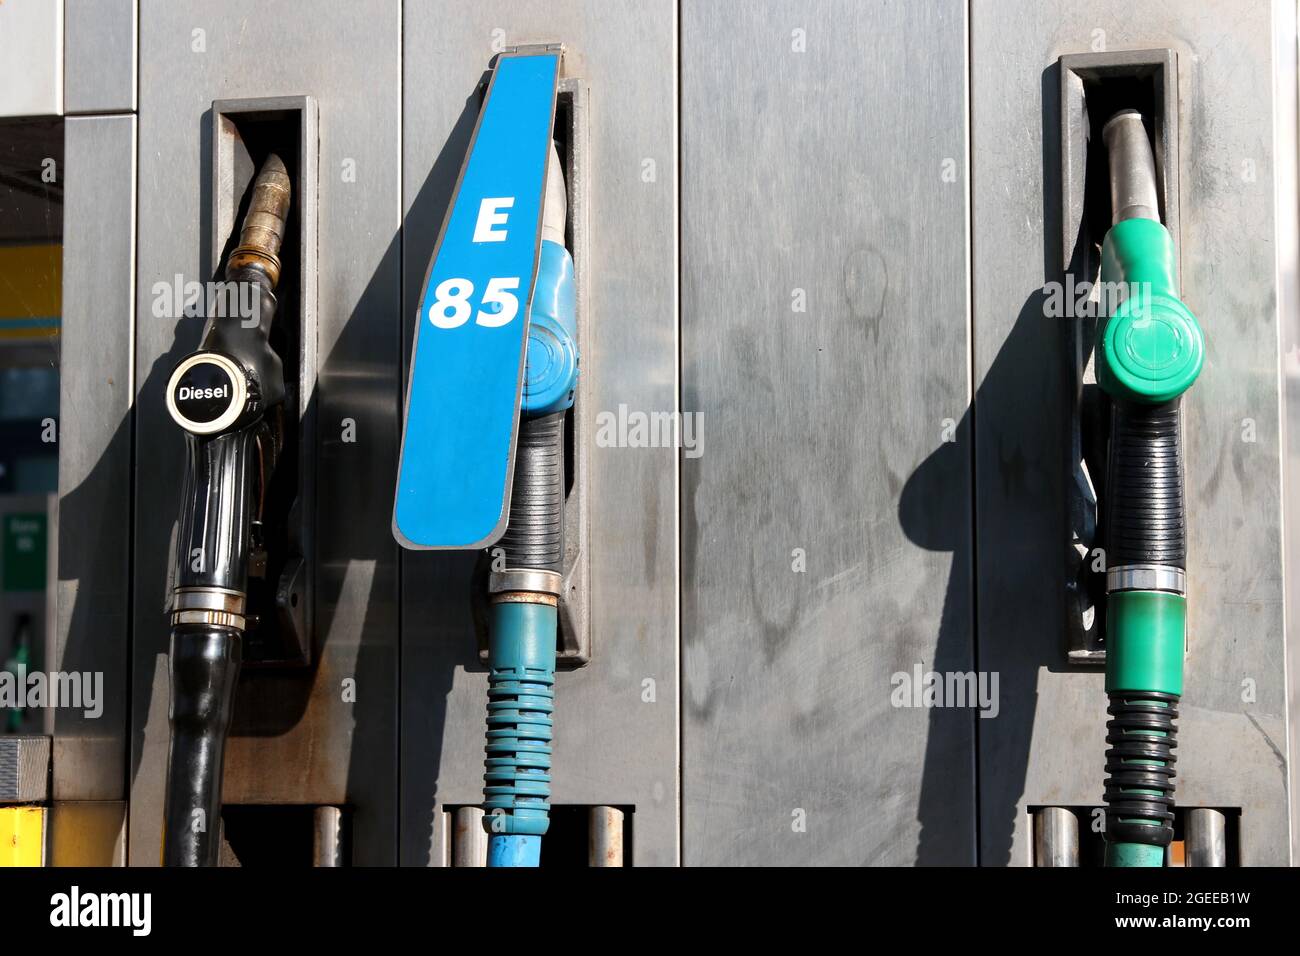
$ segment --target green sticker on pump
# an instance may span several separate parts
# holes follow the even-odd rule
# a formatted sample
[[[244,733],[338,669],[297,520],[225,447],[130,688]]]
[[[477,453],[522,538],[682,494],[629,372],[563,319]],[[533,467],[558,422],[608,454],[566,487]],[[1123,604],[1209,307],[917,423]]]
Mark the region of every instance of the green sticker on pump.
[[[3,544],[1,552],[0,589],[7,592],[23,592],[44,591],[47,583],[47,516],[42,513],[14,513],[5,515],[3,519]]]

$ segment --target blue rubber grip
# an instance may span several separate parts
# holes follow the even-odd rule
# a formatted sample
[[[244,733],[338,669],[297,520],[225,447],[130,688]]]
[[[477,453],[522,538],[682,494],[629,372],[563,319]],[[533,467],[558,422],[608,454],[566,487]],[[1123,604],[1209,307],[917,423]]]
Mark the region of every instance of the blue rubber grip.
[[[557,609],[553,606],[531,603],[500,602],[492,605],[490,613],[489,676],[485,771],[484,827],[492,837],[529,835],[540,838],[548,827]]]
[[[573,260],[565,246],[544,239],[541,243],[536,281],[531,305],[525,376],[521,396],[521,410],[526,415],[539,416],[565,410],[573,406],[579,374],[579,363],[576,314],[576,289]]]

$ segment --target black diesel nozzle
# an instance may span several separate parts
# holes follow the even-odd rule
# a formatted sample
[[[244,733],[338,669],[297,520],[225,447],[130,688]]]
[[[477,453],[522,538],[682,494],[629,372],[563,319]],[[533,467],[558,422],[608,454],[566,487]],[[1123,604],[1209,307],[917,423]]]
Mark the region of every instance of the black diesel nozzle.
[[[238,244],[225,265],[228,294],[211,303],[200,349],[180,362],[168,382],[166,402],[173,419],[186,431],[187,457],[177,541],[175,586],[172,594],[169,663],[171,681],[169,750],[162,862],[169,866],[216,866],[219,853],[223,757],[241,659],[240,643],[247,626],[247,586],[251,533],[282,443],[281,428],[267,413],[284,403],[285,389],[282,363],[268,341],[277,304],[273,293],[280,276],[279,254],[289,207],[290,182],[282,160],[272,153],[259,169]]]

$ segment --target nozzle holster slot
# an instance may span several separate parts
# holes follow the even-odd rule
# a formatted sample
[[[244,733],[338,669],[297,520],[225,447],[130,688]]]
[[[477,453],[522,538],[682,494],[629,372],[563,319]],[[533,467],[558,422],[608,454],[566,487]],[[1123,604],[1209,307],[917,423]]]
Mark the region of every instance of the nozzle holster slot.
[[[590,436],[595,434],[590,375],[595,363],[589,325],[586,271],[588,261],[587,181],[589,158],[587,143],[587,84],[579,78],[566,77],[558,83],[554,136],[564,170],[567,198],[566,244],[574,260],[578,338],[582,366],[573,407],[564,414],[565,480],[562,581],[557,632],[557,666],[570,668],[581,667],[590,660],[589,589],[590,561],[588,539],[590,493],[588,460]],[[485,665],[488,658],[487,585],[495,548],[489,548],[475,572],[473,614],[480,659]]]
[[[279,258],[278,311],[272,324],[271,345],[283,364],[286,394],[282,409],[283,444],[273,475],[261,494],[260,520],[254,522],[250,564],[247,631],[243,640],[243,666],[310,666],[313,656],[315,473],[317,436],[314,394],[317,364],[317,320],[318,108],[312,96],[214,100],[208,117],[211,143],[208,245],[203,258],[215,277],[238,242],[252,182],[265,156],[273,150],[284,160],[294,189]]]
[[[1162,220],[1179,247],[1178,79],[1176,54],[1170,48],[1060,56],[1060,199],[1062,287],[1066,303],[1089,303],[1090,309],[1067,311],[1062,321],[1062,359],[1064,363],[1063,449],[1066,478],[1064,605],[1067,661],[1074,665],[1104,665],[1106,565],[1111,562],[1104,531],[1108,443],[1110,439],[1111,401],[1097,384],[1092,354],[1102,313],[1096,307],[1108,291],[1099,287],[1102,241],[1111,223],[1109,172],[1102,127],[1118,109],[1138,109],[1149,122]],[[1092,286],[1086,297],[1081,290]]]

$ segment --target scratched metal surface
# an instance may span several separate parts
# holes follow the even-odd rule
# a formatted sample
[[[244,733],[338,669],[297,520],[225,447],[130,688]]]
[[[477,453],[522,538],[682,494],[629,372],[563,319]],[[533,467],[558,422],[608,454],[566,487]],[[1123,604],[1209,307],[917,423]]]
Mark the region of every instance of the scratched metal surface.
[[[64,107],[67,114],[135,111],[137,103],[137,28],[138,0],[64,0]]]
[[[977,419],[977,594],[980,667],[1001,671],[1002,715],[980,726],[981,862],[1029,864],[1033,835],[1026,807],[1045,803],[1096,807],[1102,797],[1105,703],[1101,674],[1067,672],[1061,630],[1062,473],[1059,426],[1058,329],[1042,316],[1040,291],[1059,255],[1056,187],[1056,58],[1066,53],[1170,46],[1177,51],[1180,83],[1181,253],[1184,298],[1203,323],[1209,345],[1204,373],[1185,401],[1189,535],[1189,646],[1178,755],[1177,801],[1182,806],[1242,807],[1242,856],[1246,865],[1288,862],[1279,409],[1270,10],[1268,3],[1024,0],[980,0],[972,5],[974,332]],[[1256,440],[1244,441],[1248,420]]]
[[[411,326],[429,259],[478,113],[476,87],[498,45],[560,40],[567,45],[565,73],[589,84],[587,229],[589,259],[579,280],[586,283],[588,336],[582,357],[583,399],[598,411],[673,412],[677,399],[675,47],[675,4],[669,0],[574,0],[562,4],[501,0],[473,3],[407,3],[404,20],[404,347],[409,348]],[[678,861],[677,714],[677,464],[673,448],[598,447],[588,433],[589,455],[592,661],[578,671],[561,670],[557,680],[553,803],[633,806],[631,847],[635,865],[669,865]],[[406,864],[442,864],[448,859],[449,829],[445,807],[481,802],[486,675],[478,661],[468,599],[471,556],[409,551],[402,556],[402,808],[400,858]],[[646,699],[646,680],[654,681],[653,702]]]
[[[130,114],[68,118],[65,123],[63,318],[60,347],[60,394],[57,634],[49,668],[103,674],[103,712],[92,718],[77,710],[48,711],[53,735],[53,796],[55,800],[121,800],[127,792],[123,770],[128,750],[130,540],[132,363],[133,359],[136,119]]]
[[[397,449],[400,364],[400,5],[397,0],[333,3],[309,17],[292,0],[246,0],[218,5],[201,0],[140,5],[139,217],[137,287],[136,509],[130,862],[139,866],[158,862],[167,744],[166,602],[169,544],[176,518],[182,456],[182,436],[163,410],[163,386],[173,364],[198,342],[201,321],[153,318],[153,284],[176,275],[204,278],[209,257],[208,110],[215,99],[311,94],[319,102],[318,375],[316,397],[321,443],[318,452],[316,643],[319,663],[310,673],[248,674],[241,682],[227,758],[224,798],[227,803],[346,804],[353,808],[354,862],[373,865],[396,862],[397,698],[397,549],[389,529]],[[356,703],[343,699],[343,680],[356,680]],[[344,419],[355,421],[355,442],[341,441]],[[196,51],[199,30],[205,52]]]
[[[1296,480],[1300,462],[1300,354],[1300,109],[1300,54],[1294,41],[1300,9],[1279,6],[1273,29],[1275,76],[1274,111],[1277,149],[1275,158],[1276,230],[1278,249],[1278,313],[1281,324],[1280,346],[1284,388],[1284,461],[1283,474],[1285,521],[1285,565],[1294,579],[1295,568],[1300,567],[1300,522],[1295,521],[1300,508],[1300,481]],[[1300,752],[1300,739],[1295,731],[1300,715],[1300,657],[1290,639],[1287,654],[1288,722],[1290,794],[1295,792]],[[1290,804],[1292,861],[1300,857],[1300,807],[1294,799]],[[1287,619],[1293,622],[1300,611],[1300,597],[1293,583],[1286,587]]]
[[[970,445],[968,342],[965,4],[690,2],[682,3],[682,408],[703,415],[704,453],[682,463],[684,858],[688,864],[969,864],[975,861],[973,711],[892,706],[891,675],[914,670],[964,671],[972,668]]]

